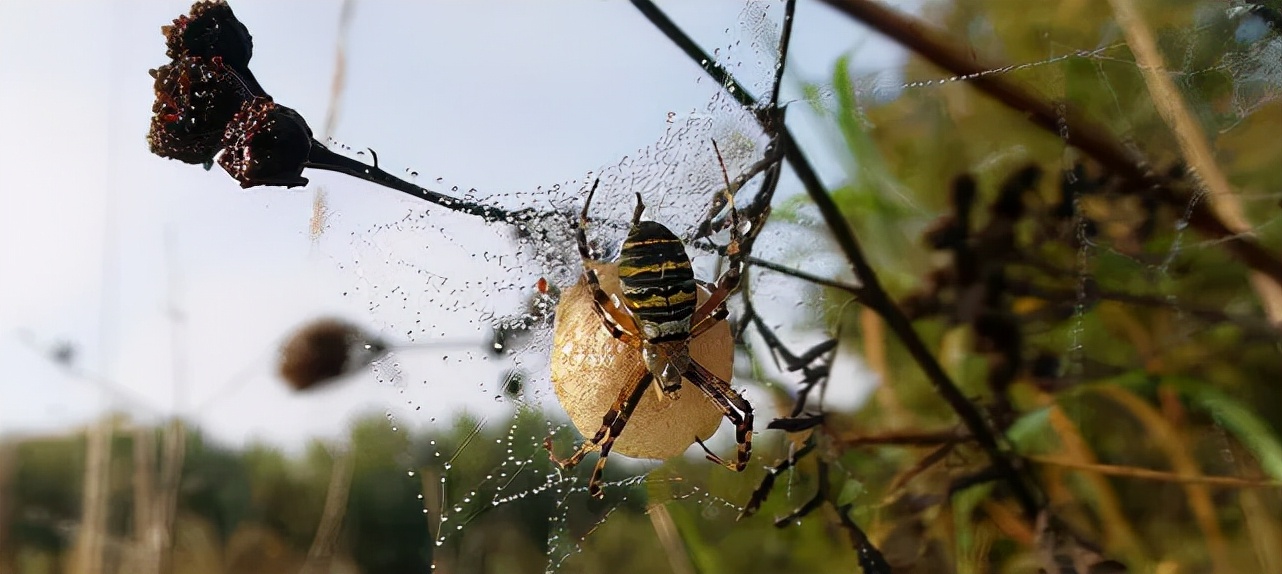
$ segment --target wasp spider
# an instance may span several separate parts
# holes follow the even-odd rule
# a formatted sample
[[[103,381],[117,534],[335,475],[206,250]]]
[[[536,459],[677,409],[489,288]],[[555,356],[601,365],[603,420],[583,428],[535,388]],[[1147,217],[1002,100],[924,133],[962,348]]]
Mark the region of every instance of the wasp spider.
[[[621,297],[613,298],[603,289],[596,268],[602,265],[592,257],[587,237],[588,214],[598,181],[589,193],[581,213],[577,231],[577,241],[584,267],[583,280],[592,295],[592,306],[601,323],[614,338],[639,351],[645,370],[639,377],[624,384],[612,406],[606,412],[596,433],[569,457],[564,459],[554,456],[550,439],[544,443],[552,459],[566,470],[575,466],[590,452],[599,448],[601,453],[587,486],[592,497],[602,497],[601,475],[611,449],[650,386],[669,400],[676,400],[684,378],[705,395],[736,428],[737,454],[734,462],[727,462],[705,448],[709,460],[736,471],[743,471],[750,457],[753,408],[722,378],[691,357],[691,341],[721,324],[727,315],[726,300],[738,287],[744,263],[736,211],[730,205],[731,239],[727,250],[730,268],[708,290],[706,299],[699,302],[697,284],[683,242],[659,222],[640,220],[645,207],[639,194],[628,234],[620,250],[617,269]],[[684,439],[704,444],[698,435]]]

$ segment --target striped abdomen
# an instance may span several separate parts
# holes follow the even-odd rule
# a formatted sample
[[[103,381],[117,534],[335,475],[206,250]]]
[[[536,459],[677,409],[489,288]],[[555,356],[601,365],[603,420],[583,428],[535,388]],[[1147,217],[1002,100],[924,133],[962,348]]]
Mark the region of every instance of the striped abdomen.
[[[680,240],[663,225],[652,221],[641,221],[632,228],[621,249],[619,260],[619,272],[624,304],[638,320],[644,336],[651,344],[688,338],[696,303],[696,285],[690,261]]]

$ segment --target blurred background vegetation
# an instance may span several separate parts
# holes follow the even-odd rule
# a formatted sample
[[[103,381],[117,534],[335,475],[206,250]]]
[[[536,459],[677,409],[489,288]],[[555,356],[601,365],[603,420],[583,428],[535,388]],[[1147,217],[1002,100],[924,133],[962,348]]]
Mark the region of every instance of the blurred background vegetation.
[[[1034,572],[1052,557],[1108,556],[1139,572],[1282,572],[1282,368],[1277,325],[1247,269],[1213,241],[1189,228],[1185,206],[1166,203],[1010,109],[926,62],[913,60],[904,71],[904,89],[877,92],[851,76],[844,58],[806,85],[809,100],[849,173],[832,193],[884,282],[948,372],[1025,459],[1057,527],[1026,522],[1001,485],[982,478],[986,463],[911,359],[878,318],[841,289],[825,288],[826,315],[806,319],[814,324],[841,324],[839,348],[858,355],[884,384],[855,412],[826,412],[823,427],[796,433],[763,432],[764,423],[789,411],[796,381],[775,381],[777,404],[759,404],[755,462],[744,475],[717,471],[702,460],[680,459],[644,466],[611,463],[606,500],[597,504],[559,479],[536,441],[561,422],[522,409],[508,425],[483,425],[465,416],[433,434],[406,433],[378,415],[353,426],[347,442],[314,443],[302,453],[219,447],[179,421],[154,429],[116,417],[81,432],[39,437],[6,437],[0,445],[0,573],[89,572],[425,572],[434,564],[437,572],[852,572],[860,563],[835,508],[846,507],[897,572]],[[1152,33],[1184,106],[1193,114],[1259,243],[1275,251],[1282,242],[1278,221],[1282,76],[1276,30],[1248,7],[1215,0],[1139,1],[1141,20],[1119,24],[1116,1],[968,0],[930,3],[921,15],[990,59],[1012,64],[990,72],[1026,85],[1049,100],[1084,112],[1150,158],[1152,170],[1195,182],[1211,176],[1195,170],[1127,43],[1138,25]],[[809,445],[814,454],[796,461],[755,516],[735,520],[770,465]],[[832,505],[778,528],[769,517],[786,515],[820,489]],[[809,204],[796,198],[775,216],[795,219]],[[739,369],[769,358],[745,346]],[[101,555],[84,556],[84,539],[97,536]]]

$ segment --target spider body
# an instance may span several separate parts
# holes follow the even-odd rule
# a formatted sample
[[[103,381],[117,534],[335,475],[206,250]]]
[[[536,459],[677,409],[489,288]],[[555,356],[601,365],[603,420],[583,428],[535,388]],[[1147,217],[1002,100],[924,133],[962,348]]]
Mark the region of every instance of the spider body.
[[[621,298],[613,298],[602,288],[599,277],[589,262],[595,262],[587,239],[588,211],[597,186],[594,182],[581,212],[576,237],[584,266],[583,281],[592,293],[592,308],[613,337],[640,351],[646,370],[638,379],[623,387],[612,407],[604,415],[599,430],[568,459],[558,459],[552,452],[551,438],[544,442],[552,459],[565,469],[577,465],[586,454],[599,447],[602,452],[589,481],[588,490],[593,497],[602,497],[601,474],[610,450],[650,385],[674,401],[683,379],[692,383],[736,426],[737,459],[729,464],[704,447],[708,459],[738,472],[744,469],[750,457],[753,414],[751,405],[723,379],[690,357],[690,342],[721,322],[727,316],[726,299],[737,289],[744,264],[736,212],[730,204],[731,242],[726,251],[730,256],[728,269],[711,288],[708,298],[700,303],[697,294],[698,285],[682,241],[661,223],[640,220],[645,207],[639,195],[627,238],[621,247],[618,264]],[[703,446],[700,436],[691,438]]]
[[[696,284],[690,260],[680,239],[661,223],[650,221],[638,221],[633,224],[619,254],[619,275],[623,303],[638,327],[643,359],[649,372],[658,384],[660,390],[671,398],[675,398],[675,391],[680,388],[682,375],[690,363],[688,344],[691,337],[691,320],[696,310]]]

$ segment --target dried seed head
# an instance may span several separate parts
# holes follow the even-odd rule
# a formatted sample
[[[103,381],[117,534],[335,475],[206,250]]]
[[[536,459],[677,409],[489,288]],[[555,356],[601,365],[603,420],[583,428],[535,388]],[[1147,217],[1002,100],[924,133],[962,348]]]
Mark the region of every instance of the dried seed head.
[[[155,101],[152,108],[153,113],[147,138],[151,152],[160,156],[194,164],[210,162],[221,146],[220,142],[227,124],[250,96],[232,72],[223,66],[195,58],[183,58],[149,72],[154,79]]]
[[[227,65],[240,70],[246,69],[252,54],[252,37],[245,25],[236,18],[229,5],[223,0],[198,1],[193,4],[189,14],[177,17],[171,26],[161,27],[166,37],[167,56],[176,59],[192,56],[207,59],[218,57]]]
[[[279,374],[295,390],[303,391],[363,369],[386,352],[387,344],[345,321],[329,318],[314,321],[295,332],[282,346],[279,359]]]
[[[312,146],[312,132],[301,115],[289,108],[278,105],[267,98],[260,98],[245,103],[227,126],[221,143],[227,149],[219,158],[219,164],[245,188],[263,185],[292,187],[306,185],[309,181],[301,176]]]
[[[580,433],[589,437],[595,434],[623,388],[639,379],[646,372],[639,351],[612,337],[592,307],[592,296],[588,287],[581,282],[563,292],[557,308],[551,363],[551,379],[559,401]],[[692,382],[685,380],[677,400],[660,399],[655,392],[646,392],[610,452],[637,458],[665,459],[681,455],[697,438],[708,439],[721,425],[722,413]],[[722,321],[690,344],[691,357],[723,379],[731,380],[733,358],[733,338],[728,324]],[[620,295],[617,264],[591,264],[597,271],[603,288],[608,294]],[[700,303],[708,297],[707,291],[701,287],[698,296]]]

